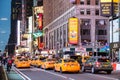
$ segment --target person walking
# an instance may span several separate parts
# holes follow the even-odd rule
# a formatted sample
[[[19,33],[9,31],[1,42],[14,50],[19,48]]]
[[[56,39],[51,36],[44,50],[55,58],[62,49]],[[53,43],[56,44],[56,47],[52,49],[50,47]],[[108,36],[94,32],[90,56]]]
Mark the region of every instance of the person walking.
[[[12,67],[12,62],[13,64],[12,58],[8,58],[7,63],[7,72],[10,72]]]

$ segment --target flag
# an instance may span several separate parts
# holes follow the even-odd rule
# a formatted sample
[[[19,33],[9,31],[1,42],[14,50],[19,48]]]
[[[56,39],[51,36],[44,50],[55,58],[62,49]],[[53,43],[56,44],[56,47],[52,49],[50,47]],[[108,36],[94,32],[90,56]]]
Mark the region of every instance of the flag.
[[[39,37],[43,35],[43,32],[39,30],[38,31],[33,33],[33,38],[35,38]]]

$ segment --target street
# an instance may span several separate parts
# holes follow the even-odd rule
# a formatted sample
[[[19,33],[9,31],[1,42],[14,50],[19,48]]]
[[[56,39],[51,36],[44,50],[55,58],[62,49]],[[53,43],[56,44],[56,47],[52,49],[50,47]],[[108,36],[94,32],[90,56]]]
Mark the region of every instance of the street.
[[[99,73],[95,74],[90,73],[90,71],[84,72],[86,73],[80,73],[82,72],[78,73],[63,73],[55,72],[52,70],[46,70],[38,68],[33,67],[25,69],[18,69],[14,67],[14,69],[18,71],[18,73],[22,74],[22,76],[23,76],[28,80],[120,80],[120,74],[119,76],[120,72],[120,71],[113,71],[111,75],[110,73],[109,75],[104,72]]]

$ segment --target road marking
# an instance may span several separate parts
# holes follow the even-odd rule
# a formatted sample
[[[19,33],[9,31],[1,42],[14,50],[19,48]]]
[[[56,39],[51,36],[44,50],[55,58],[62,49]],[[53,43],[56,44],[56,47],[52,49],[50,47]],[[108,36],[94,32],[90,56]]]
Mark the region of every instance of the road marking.
[[[76,79],[70,78],[68,79],[70,80],[74,80]]]
[[[38,70],[43,71],[53,75],[61,77],[67,79],[67,77],[62,75],[57,74],[52,72],[41,69]]]
[[[28,79],[27,80],[32,80],[30,78],[18,70],[18,69],[14,67],[14,71],[16,71],[23,78],[24,77],[24,80]],[[25,79],[25,78],[27,78]]]
[[[120,79],[110,77],[102,76],[104,75],[100,76],[102,75],[90,74],[88,72],[88,75],[97,76],[95,77],[100,77],[112,80],[118,80]]]
[[[58,74],[48,71],[41,69],[35,68],[35,69],[46,72],[53,75],[57,76],[70,80],[76,80],[72,78],[69,78],[65,76]]]

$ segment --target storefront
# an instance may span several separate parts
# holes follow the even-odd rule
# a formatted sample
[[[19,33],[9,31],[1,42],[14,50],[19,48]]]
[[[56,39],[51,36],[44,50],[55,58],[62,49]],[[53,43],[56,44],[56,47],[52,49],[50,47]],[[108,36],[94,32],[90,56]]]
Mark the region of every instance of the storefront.
[[[110,54],[112,61],[115,61],[120,62],[120,42],[115,42],[117,43],[111,43],[110,46]]]

